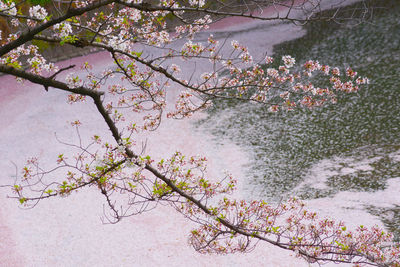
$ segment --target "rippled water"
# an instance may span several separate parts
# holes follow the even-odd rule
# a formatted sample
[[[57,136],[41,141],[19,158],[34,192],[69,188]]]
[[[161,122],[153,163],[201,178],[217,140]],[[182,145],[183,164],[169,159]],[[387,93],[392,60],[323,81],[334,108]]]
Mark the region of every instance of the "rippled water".
[[[299,110],[287,113],[273,114],[269,113],[266,107],[230,102],[218,102],[209,114],[209,118],[201,123],[215,133],[216,139],[227,137],[233,140],[252,155],[252,161],[247,167],[247,191],[254,197],[276,199],[284,195],[298,195],[306,199],[333,197],[340,192],[379,192],[388,188],[388,181],[399,183],[400,177],[400,14],[400,6],[394,0],[369,2],[384,8],[374,9],[373,18],[362,24],[354,25],[354,21],[338,24],[330,22],[319,22],[306,25],[307,34],[302,38],[274,47],[274,53],[277,57],[287,54],[292,54],[301,65],[308,59],[318,60],[322,63],[343,68],[351,65],[360,75],[370,77],[371,84],[357,94],[343,96],[339,98],[338,104],[312,110]],[[400,203],[392,203],[388,206],[379,207],[371,203],[364,203],[362,207],[371,214],[378,216],[392,232],[400,233]]]

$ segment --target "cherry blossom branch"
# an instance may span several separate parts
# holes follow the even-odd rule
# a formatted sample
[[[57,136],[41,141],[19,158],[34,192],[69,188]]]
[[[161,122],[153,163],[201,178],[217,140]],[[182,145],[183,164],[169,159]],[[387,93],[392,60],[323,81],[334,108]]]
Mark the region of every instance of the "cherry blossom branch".
[[[59,89],[88,96],[92,98],[99,112],[103,118],[117,143],[121,143],[121,136],[116,125],[111,118],[108,112],[103,105],[98,92],[94,92],[85,88],[69,89],[65,83],[57,82],[53,80],[40,79],[35,75],[31,74],[5,66],[0,66],[0,71],[20,77],[45,86],[50,86]],[[154,176],[158,178],[168,185],[173,191],[193,203],[205,213],[212,216],[212,212],[198,200],[177,187],[172,181],[163,175],[156,169],[152,166],[146,163],[145,169],[151,172]],[[219,221],[228,228],[246,236],[250,236],[249,234],[232,225],[227,221],[219,217]],[[126,147],[126,153],[129,158],[134,160],[139,157]],[[262,240],[281,247],[282,245],[272,240],[256,236],[258,238]],[[102,177],[100,176],[88,182],[83,184],[75,188],[77,189],[93,183]],[[31,199],[34,200],[53,196],[56,194],[50,194],[52,195]]]
[[[339,69],[330,67],[313,60],[305,62],[301,73],[290,73],[296,60],[289,56],[282,56],[283,64],[277,68],[270,67],[273,59],[267,56],[263,62],[264,67],[254,62],[246,47],[235,41],[231,41],[232,51],[226,59],[219,54],[218,41],[210,37],[206,45],[192,42],[192,37],[212,22],[208,15],[219,16],[229,15],[268,20],[284,19],[293,22],[289,15],[295,7],[295,2],[281,3],[288,6],[286,16],[263,18],[250,13],[225,12],[221,9],[213,10],[202,7],[205,2],[200,0],[190,0],[188,6],[179,6],[172,0],[164,1],[157,5],[117,0],[113,1],[70,2],[66,11],[54,19],[48,17],[46,9],[40,6],[31,7],[28,14],[40,20],[31,22],[29,31],[9,36],[5,45],[0,48],[0,72],[15,76],[49,88],[53,88],[71,93],[70,103],[87,97],[91,98],[111,134],[116,146],[103,142],[95,135],[90,145],[84,146],[78,130],[79,144],[69,147],[78,150],[73,163],[63,154],[59,155],[57,161],[58,166],[49,171],[43,171],[34,159],[28,160],[27,166],[23,167],[21,178],[12,188],[21,204],[57,196],[65,196],[81,188],[94,185],[105,198],[106,204],[116,222],[126,216],[140,213],[155,207],[159,203],[169,204],[191,221],[196,222],[199,227],[191,232],[190,241],[195,249],[204,253],[215,252],[219,253],[242,252],[251,249],[255,241],[263,241],[296,253],[311,262],[340,262],[381,266],[399,265],[400,248],[396,246],[385,247],[382,242],[390,242],[392,237],[375,226],[370,230],[361,226],[354,232],[347,230],[341,222],[337,223],[330,219],[318,219],[315,213],[304,210],[304,204],[296,199],[291,199],[274,207],[262,201],[238,201],[224,197],[234,190],[235,182],[228,173],[223,181],[213,182],[206,179],[206,159],[202,157],[186,157],[178,152],[168,159],[156,162],[150,157],[134,151],[131,136],[137,129],[134,122],[123,123],[124,116],[118,109],[131,108],[135,112],[157,112],[158,116],[145,115],[152,127],[159,123],[166,104],[165,97],[168,81],[182,86],[186,90],[180,93],[171,116],[187,116],[207,106],[212,98],[242,99],[248,101],[268,104],[278,98],[289,111],[299,104],[310,108],[320,105],[329,100],[335,101],[335,92],[354,92],[369,81],[348,67],[342,76]],[[61,72],[74,68],[70,66],[59,69],[51,63],[47,64],[35,45],[25,44],[33,39],[52,43],[69,44],[80,48],[89,46],[104,49],[113,57],[116,69],[105,70],[100,76],[92,72],[89,62],[81,67],[87,72],[85,81],[76,73],[68,74],[65,83],[55,79]],[[179,78],[179,66],[173,64],[164,68],[169,59],[180,56],[183,60],[208,59],[212,62],[211,72],[202,74],[198,82]],[[137,41],[162,49],[171,41],[185,37],[189,39],[182,48],[160,57],[143,56],[141,52],[134,51],[134,46]],[[176,26],[176,38],[167,33],[165,21],[167,14],[177,15],[189,24]],[[314,87],[312,83],[303,82],[302,77],[310,77],[315,73],[327,76],[331,86],[327,88]],[[46,182],[45,175],[67,169],[66,180]],[[115,82],[106,90],[102,90],[109,78],[115,75],[119,76],[122,82],[128,82],[131,89]],[[207,15],[191,22],[180,14],[186,12]],[[96,12],[107,5],[117,8],[110,12]],[[22,192],[26,187],[37,196],[26,197]],[[118,208],[118,201],[124,196],[128,199],[124,206]],[[14,13],[11,3],[5,10],[1,1],[4,12]],[[221,78],[217,75],[227,69],[227,75]],[[273,105],[269,109],[276,112],[280,107]],[[89,12],[93,12],[92,18],[83,18]],[[117,107],[111,103],[117,96],[118,102]],[[71,124],[77,128],[81,122],[76,121]],[[319,5],[319,1],[316,6],[311,6],[311,14]],[[140,105],[148,102],[154,105],[146,107]],[[194,96],[203,101],[196,104]],[[145,125],[140,129],[145,130],[149,128]],[[42,75],[45,70],[50,76]],[[215,200],[216,195],[223,199]]]
[[[205,8],[197,7],[171,7],[159,5],[145,4],[137,4],[121,0],[118,0],[117,3],[121,5],[133,8],[144,11],[152,12],[157,11],[166,11],[170,12],[174,14],[178,12],[183,12],[198,13],[207,14],[215,16],[228,17],[242,17],[246,18],[266,21],[279,20],[295,22],[304,23],[312,21],[331,20],[335,17],[330,16],[326,17],[315,17],[311,16],[316,13],[315,11],[310,14],[305,18],[290,18],[289,16],[291,12],[294,8],[301,8],[305,6],[309,1],[303,1],[301,5],[296,6],[295,1],[278,1],[280,2],[273,1],[273,5],[276,11],[278,10],[277,6],[285,7],[289,8],[285,16],[280,16],[279,13],[272,17],[265,17],[245,12],[229,12],[209,9]],[[318,0],[316,4],[314,3],[315,6],[318,7],[321,0]]]
[[[28,80],[33,83],[35,83],[43,86],[46,88],[53,87],[65,91],[76,94],[99,97],[105,93],[102,92],[94,91],[90,89],[84,87],[80,87],[71,89],[67,84],[53,79],[53,77],[48,77],[48,78],[38,75],[21,70],[8,66],[0,65],[0,72],[11,75]]]
[[[49,21],[39,25],[32,29],[26,32],[21,34],[17,39],[6,44],[0,47],[0,57],[4,55],[14,49],[24,44],[33,39],[35,35],[40,33],[51,27],[72,17],[81,15],[90,11],[106,5],[110,4],[115,1],[109,0],[99,0],[85,7],[73,9],[69,9],[65,14],[57,18],[50,20]]]

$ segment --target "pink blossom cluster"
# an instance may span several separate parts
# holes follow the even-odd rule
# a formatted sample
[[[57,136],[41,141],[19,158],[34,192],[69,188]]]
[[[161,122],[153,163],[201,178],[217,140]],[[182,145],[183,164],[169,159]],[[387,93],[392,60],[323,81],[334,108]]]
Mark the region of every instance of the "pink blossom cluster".
[[[30,68],[30,72],[34,73],[39,75],[43,73],[51,73],[57,71],[58,67],[53,63],[46,60],[40,53],[37,46],[33,45],[22,45],[6,54],[0,58],[0,64],[11,66],[20,70],[24,65],[28,65]],[[8,40],[11,41],[18,36],[11,36]],[[20,58],[25,58],[24,63]]]
[[[37,5],[29,8],[29,12],[30,16],[44,22],[46,21],[46,18],[48,14],[45,8],[44,8],[39,5]]]
[[[312,263],[323,259],[338,262],[346,262],[351,263],[355,266],[363,266],[371,264],[386,266],[400,266],[400,247],[392,243],[392,235],[375,226],[370,229],[360,225],[355,231],[348,231],[343,222],[337,222],[329,218],[320,219],[315,212],[311,212],[305,209],[305,205],[300,200],[293,198],[274,207],[263,201],[255,201],[247,202],[243,200],[239,201],[225,198],[218,205],[211,209],[214,216],[208,220],[200,218],[200,210],[197,214],[190,210],[186,214],[203,225],[191,232],[190,241],[194,248],[203,253],[217,252],[222,253],[244,252],[252,249],[259,240],[267,241],[272,244],[280,244],[281,247],[295,251],[299,257],[303,257]]]
[[[15,3],[12,1],[1,1],[0,4],[0,12],[3,12],[9,15],[15,16],[17,13],[17,9]]]
[[[188,84],[194,93],[181,95],[176,104],[176,111],[168,114],[175,117],[185,114],[190,114],[206,106],[204,102],[198,101],[200,95],[210,93],[214,96],[244,99],[270,105],[269,111],[276,112],[280,110],[291,110],[298,106],[304,106],[310,108],[320,106],[327,102],[337,103],[336,93],[341,92],[351,93],[358,91],[360,85],[368,84],[368,78],[356,76],[357,73],[348,68],[345,77],[340,77],[340,70],[326,65],[322,65],[317,61],[309,60],[303,65],[304,71],[295,66],[296,60],[288,54],[282,57],[283,64],[277,68],[267,67],[257,64],[252,65],[253,59],[247,48],[236,41],[231,41],[232,51],[229,58],[218,53],[218,42],[213,42],[212,36],[207,44],[187,42],[179,53],[188,59],[196,58],[209,58],[214,65],[213,72],[205,73],[199,77],[203,80],[198,83]],[[315,86],[311,81],[310,77],[323,74],[332,86],[323,88]],[[274,63],[273,57],[266,57],[265,61],[267,65]],[[220,77],[216,74],[225,72],[226,69],[230,75]]]

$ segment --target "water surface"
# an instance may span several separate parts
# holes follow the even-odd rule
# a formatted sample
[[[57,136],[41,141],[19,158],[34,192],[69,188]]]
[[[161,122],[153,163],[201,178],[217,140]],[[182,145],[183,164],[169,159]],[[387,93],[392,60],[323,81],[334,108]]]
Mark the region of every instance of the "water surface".
[[[360,24],[356,20],[344,21],[340,24],[329,22],[319,22],[306,25],[307,34],[301,38],[274,47],[274,53],[277,58],[287,54],[293,55],[300,65],[309,59],[318,60],[323,64],[344,68],[351,66],[362,76],[367,76],[372,83],[358,93],[340,96],[337,104],[311,110],[298,110],[291,112],[272,114],[267,111],[268,107],[232,102],[218,102],[202,125],[208,127],[215,135],[217,139],[230,138],[253,156],[251,162],[247,167],[246,190],[251,197],[262,197],[276,200],[282,197],[295,194],[305,199],[334,198],[341,192],[368,193],[372,196],[387,189],[389,183],[400,184],[400,8],[396,1],[368,1],[369,4],[382,7],[374,10],[372,19]],[[390,230],[399,234],[399,225],[400,203],[388,199],[389,204],[382,207],[371,201],[361,202],[360,207],[373,215],[378,216]],[[316,77],[314,83],[321,84]]]

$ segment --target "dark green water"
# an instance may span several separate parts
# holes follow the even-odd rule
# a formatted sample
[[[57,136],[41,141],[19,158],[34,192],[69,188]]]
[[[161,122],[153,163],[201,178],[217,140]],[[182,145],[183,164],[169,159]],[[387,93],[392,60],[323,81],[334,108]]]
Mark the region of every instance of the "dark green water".
[[[279,58],[283,55],[289,54],[295,57],[297,62],[302,65],[308,59],[318,60],[323,64],[344,68],[350,66],[362,76],[368,77],[372,83],[356,94],[340,96],[337,104],[311,110],[298,110],[291,112],[272,114],[267,111],[267,107],[229,102],[218,102],[201,125],[208,127],[215,135],[217,140],[223,137],[228,137],[248,152],[252,158],[247,170],[248,190],[252,196],[275,199],[287,194],[295,194],[305,198],[315,198],[332,196],[341,191],[366,192],[375,192],[387,188],[387,179],[400,179],[400,163],[396,155],[400,153],[400,4],[395,1],[370,1],[370,5],[385,7],[374,10],[372,19],[357,25],[352,20],[342,24],[330,22],[319,22],[306,25],[307,34],[302,38],[282,44],[274,48],[274,56]],[[352,158],[351,164],[346,159],[327,169],[331,174],[323,182],[323,188],[311,186],[304,183],[311,167],[325,159],[342,159]],[[399,205],[389,209],[378,209],[372,205],[366,209],[372,214],[381,215],[382,221],[394,232],[400,232],[398,223],[400,211]],[[354,167],[355,162],[368,161],[368,168]],[[340,170],[353,167],[352,172],[344,172]],[[394,216],[383,216],[385,212]]]

